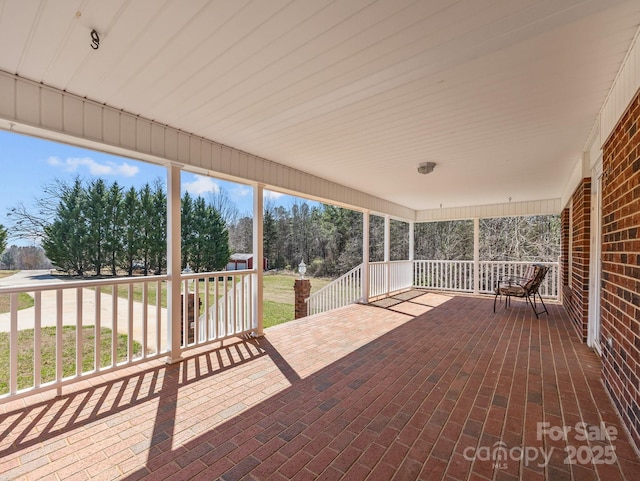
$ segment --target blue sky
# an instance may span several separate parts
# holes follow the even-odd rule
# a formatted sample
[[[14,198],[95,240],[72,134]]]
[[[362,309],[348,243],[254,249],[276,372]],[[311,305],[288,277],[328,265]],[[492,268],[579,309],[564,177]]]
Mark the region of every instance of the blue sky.
[[[28,136],[0,130],[0,224],[7,226],[11,224],[6,214],[12,207],[20,203],[29,206],[37,198],[41,196],[42,187],[55,179],[72,180],[77,176],[88,181],[98,177],[104,178],[109,184],[115,181],[126,188],[133,186],[138,188],[148,182],[152,183],[159,178],[166,183],[166,168],[152,164]],[[237,207],[241,215],[252,215],[253,190],[250,186],[183,172],[181,180],[183,193],[187,190],[194,195],[203,195],[206,199],[209,192],[216,192],[222,189]],[[288,206],[301,199],[272,192],[265,191],[265,201],[270,198],[274,204]],[[9,243],[24,244],[11,238]]]

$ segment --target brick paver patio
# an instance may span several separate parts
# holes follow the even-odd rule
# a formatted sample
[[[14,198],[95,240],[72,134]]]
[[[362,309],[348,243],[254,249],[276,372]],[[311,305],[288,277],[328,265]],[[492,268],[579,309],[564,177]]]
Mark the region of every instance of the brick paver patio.
[[[640,463],[601,383],[599,358],[578,340],[562,307],[550,304],[549,314],[537,320],[528,306],[514,301],[511,308],[492,313],[492,300],[429,293],[416,297],[404,295],[401,303],[388,302],[385,307],[356,305],[267,329],[264,339],[225,343],[221,349],[186,353],[184,361],[171,367],[155,361],[67,388],[61,398],[38,396],[0,404],[0,479],[133,479],[236,480],[242,479],[449,480],[640,480]]]

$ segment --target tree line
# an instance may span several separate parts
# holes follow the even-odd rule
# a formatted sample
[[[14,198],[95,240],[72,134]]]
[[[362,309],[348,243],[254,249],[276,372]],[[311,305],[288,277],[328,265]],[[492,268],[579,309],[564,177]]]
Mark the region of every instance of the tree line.
[[[35,202],[36,209],[19,206],[10,212],[14,219],[13,230],[21,237],[38,236],[48,258],[60,269],[80,275],[124,272],[131,276],[136,270],[146,274],[162,273],[166,268],[166,192],[160,180],[142,187],[125,190],[115,182],[109,185],[102,178],[87,182],[77,179],[72,183],[57,181],[42,190],[46,194]],[[266,200],[263,215],[263,243],[269,269],[295,269],[302,260],[308,265],[309,275],[332,277],[341,275],[362,262],[363,213],[334,206],[300,200],[287,207]],[[223,190],[205,197],[185,193],[182,198],[182,267],[189,265],[196,272],[212,271],[224,269],[231,253],[251,253],[253,248],[253,218],[249,215],[242,216]],[[559,215],[484,219],[480,220],[480,260],[556,261],[559,254],[560,222]],[[473,220],[415,223],[415,259],[473,260]],[[390,219],[390,260],[403,260],[409,257],[409,223]],[[369,224],[369,258],[371,262],[384,260],[384,217],[371,214]]]
[[[329,205],[311,204],[303,201],[296,203],[289,208],[265,204],[264,221],[264,249],[270,268],[295,269],[302,259],[308,264],[310,275],[334,277],[344,273],[362,262],[363,213]],[[480,219],[480,260],[547,262],[556,261],[560,253],[560,218],[556,215]],[[473,220],[460,220],[422,223],[415,224],[414,235],[415,259],[452,260],[472,260],[474,255]],[[391,261],[409,259],[409,224],[395,219],[390,219],[389,257]],[[375,262],[384,260],[384,216],[371,215],[369,221],[369,261]],[[251,252],[252,218],[246,217],[235,220],[229,227],[232,248],[237,252]]]
[[[60,270],[81,276],[91,273],[99,276],[106,272],[115,275],[122,271],[131,276],[135,270],[147,274],[159,274],[166,270],[167,215],[166,210],[167,196],[162,182],[147,183],[139,189],[132,187],[126,190],[116,182],[109,184],[100,178],[87,183],[78,178],[70,184],[58,181],[58,201],[49,213],[51,219],[42,226],[41,243],[47,258]],[[227,229],[219,212],[201,197],[194,198],[186,192],[182,199],[182,261],[196,272],[220,270],[225,267],[230,255]],[[24,217],[19,216],[19,209],[12,212],[26,224]]]
[[[4,250],[0,256],[0,269],[20,270],[50,269],[53,267],[50,261],[46,256],[43,249],[38,246],[20,246],[12,245]]]

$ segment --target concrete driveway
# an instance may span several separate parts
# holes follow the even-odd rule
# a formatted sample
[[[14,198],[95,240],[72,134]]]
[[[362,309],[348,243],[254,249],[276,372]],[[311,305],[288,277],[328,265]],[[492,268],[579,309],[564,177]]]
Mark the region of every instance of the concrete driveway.
[[[11,286],[13,287],[34,284],[44,284],[56,282],[60,282],[60,280],[51,275],[49,270],[22,270],[12,275],[0,279],[0,286]]]

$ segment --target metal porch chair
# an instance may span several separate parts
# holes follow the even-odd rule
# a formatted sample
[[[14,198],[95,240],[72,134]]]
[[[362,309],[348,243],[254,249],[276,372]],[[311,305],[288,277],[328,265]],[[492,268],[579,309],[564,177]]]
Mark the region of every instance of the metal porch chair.
[[[497,284],[494,291],[495,295],[494,300],[494,314],[496,311],[496,304],[498,297],[505,296],[505,308],[510,307],[510,297],[516,297],[525,298],[533,310],[537,319],[541,313],[549,313],[539,292],[539,288],[547,273],[549,268],[545,266],[537,264],[532,264],[527,269],[523,277],[509,277],[501,279]],[[536,301],[536,294],[543,308],[538,312],[538,305]]]

